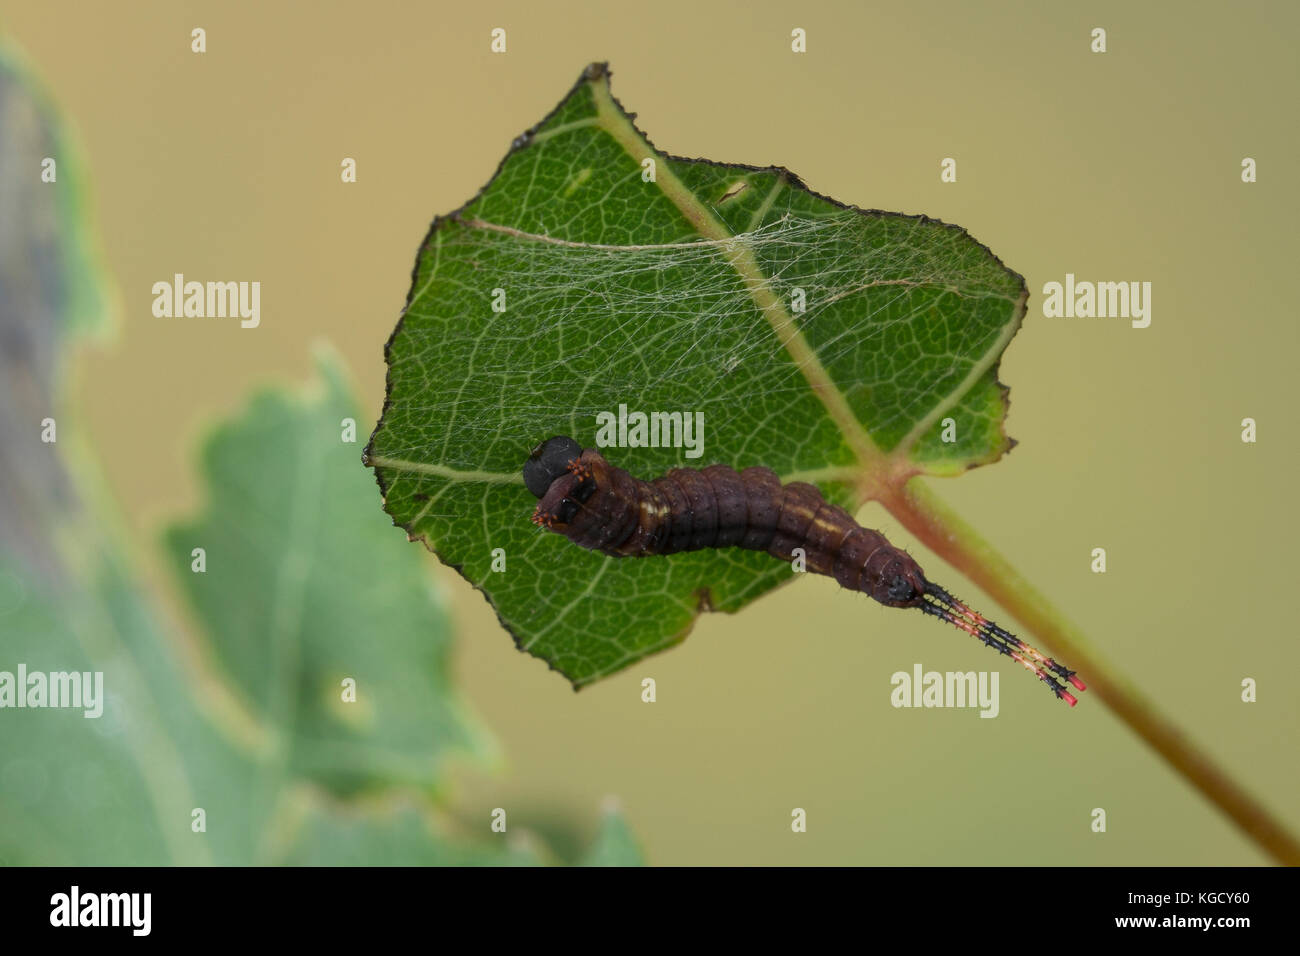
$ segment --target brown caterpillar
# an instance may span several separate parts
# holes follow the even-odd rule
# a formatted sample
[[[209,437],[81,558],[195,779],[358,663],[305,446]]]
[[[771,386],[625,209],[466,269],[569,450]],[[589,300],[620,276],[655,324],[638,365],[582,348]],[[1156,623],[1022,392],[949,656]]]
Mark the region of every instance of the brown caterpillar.
[[[700,470],[677,468],[647,483],[612,465],[595,449],[583,449],[573,438],[556,436],[536,446],[523,466],[524,484],[540,500],[531,520],[585,548],[620,557],[642,557],[711,548],[736,547],[766,552],[784,561],[793,560],[796,547],[804,550],[807,570],[834,577],[844,588],[862,592],[888,607],[916,608],[955,626],[1024,665],[1072,707],[1078,700],[1064,688],[1068,683],[1080,691],[1087,689],[1074,672],[1046,657],[927,579],[915,559],[889,543],[880,532],[862,527],[847,511],[827,501],[815,486],[802,482],[783,483],[767,467],[749,467],[740,472],[719,463]]]

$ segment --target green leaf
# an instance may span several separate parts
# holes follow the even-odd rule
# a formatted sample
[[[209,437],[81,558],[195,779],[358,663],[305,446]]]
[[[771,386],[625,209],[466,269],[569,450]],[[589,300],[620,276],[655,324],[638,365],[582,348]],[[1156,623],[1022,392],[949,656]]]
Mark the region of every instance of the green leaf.
[[[468,725],[448,679],[450,632],[442,602],[433,594],[426,567],[393,554],[394,541],[367,503],[369,479],[357,465],[357,446],[340,440],[344,423],[357,417],[338,367],[326,360],[318,393],[297,399],[276,390],[257,395],[241,417],[217,430],[205,445],[201,462],[210,502],[202,517],[167,531],[168,560],[211,647],[211,662],[279,754],[285,773],[343,791],[375,782],[434,786],[448,755],[482,749],[477,733]],[[194,549],[203,549],[204,572],[193,572]],[[344,681],[351,681],[356,702],[344,702]]]
[[[12,557],[0,555],[0,619],[6,656],[0,670],[103,672],[103,716],[87,719],[76,709],[6,709],[0,728],[0,857],[9,862],[75,865],[265,863],[289,860],[393,862],[400,820],[377,819],[336,799],[313,808],[314,825],[299,832],[292,824],[303,792],[405,789],[423,819],[434,819],[449,757],[489,755],[482,733],[464,716],[448,677],[449,625],[443,601],[432,592],[424,564],[392,540],[368,502],[367,477],[357,466],[355,446],[339,441],[339,421],[354,413],[337,370],[325,362],[323,384],[304,397],[271,391],[258,395],[241,418],[217,430],[204,455],[213,499],[204,518],[169,533],[171,555],[191,603],[198,646],[189,646],[144,599],[115,540],[94,510],[73,509],[76,541],[55,584],[36,578]],[[432,831],[422,845],[430,860],[500,862],[500,851],[485,841],[440,841]],[[311,528],[295,523],[296,509],[272,513],[279,492],[302,494],[307,472],[323,494],[310,502]],[[189,543],[208,547],[207,572],[192,575]],[[344,676],[356,679],[357,703],[342,702],[340,682]],[[206,832],[191,831],[194,808],[205,811]]]
[[[14,707],[16,696],[0,712],[0,865],[86,865],[304,863],[534,864],[554,859],[519,833],[506,840],[451,827],[442,808],[449,758],[491,756],[484,734],[463,714],[448,673],[450,631],[444,601],[431,590],[427,559],[396,541],[371,503],[373,492],[353,444],[341,441],[341,419],[357,415],[337,366],[323,361],[321,383],[301,395],[269,390],[253,400],[240,418],[217,429],[204,454],[208,511],[170,533],[169,561],[178,571],[194,627],[190,641],[137,583],[131,554],[59,383],[64,358],[85,334],[109,328],[83,212],[70,200],[80,189],[78,165],[53,113],[0,48],[0,324],[0,587],[0,694],[16,694],[11,675],[55,672],[102,675],[102,693],[76,707]],[[58,160],[58,187],[36,178],[44,155]],[[190,546],[207,547],[207,572],[191,574]],[[356,678],[357,703],[341,701],[341,676]],[[57,442],[41,441],[41,419],[57,419]],[[204,811],[206,830],[194,830],[194,810]]]
[[[355,447],[339,442],[339,420],[354,413],[338,369],[325,360],[320,384],[302,395],[270,390],[255,398],[241,417],[217,429],[203,453],[212,499],[203,518],[168,532],[170,558],[181,570],[201,646],[187,648],[147,604],[95,515],[78,510],[76,573],[52,587],[0,550],[0,619],[6,656],[0,670],[103,672],[103,716],[87,719],[79,709],[6,709],[0,722],[0,865],[116,865],[284,863],[298,865],[538,865],[555,859],[525,833],[503,837],[454,830],[440,807],[449,756],[489,756],[482,732],[463,715],[446,668],[450,637],[444,602],[431,590],[423,560],[393,540],[369,502],[368,477],[356,466]],[[324,493],[310,503],[314,529],[304,531],[277,495],[305,493],[295,480],[309,470]],[[207,570],[190,578],[190,542],[207,544]],[[357,680],[357,703],[343,704],[336,678],[342,672]],[[295,593],[314,606],[289,616],[286,603]],[[191,830],[194,808],[204,810],[206,831]],[[267,479],[275,490],[249,487],[253,472]],[[311,560],[292,554],[294,547],[311,548]]]
[[[5,709],[0,727],[0,857],[10,865],[143,865],[245,862],[251,837],[247,811],[241,806],[239,790],[250,781],[252,764],[197,712],[176,653],[98,526],[84,519],[80,568],[53,588],[8,557],[0,558],[4,671],[102,673],[102,715],[87,719],[82,709]],[[191,832],[191,810],[232,811],[213,820],[212,839]]]
[[[435,221],[418,257],[406,310],[388,345],[388,400],[367,452],[392,519],[483,591],[518,644],[582,686],[684,639],[701,609],[734,611],[792,577],[791,568],[762,554],[729,550],[641,560],[607,558],[535,529],[528,520],[535,502],[523,487],[519,468],[536,442],[561,433],[594,447],[598,412],[702,412],[705,423],[703,458],[688,459],[681,448],[610,449],[611,460],[646,478],[683,464],[767,465],[784,478],[814,480],[829,498],[852,508],[908,473],[947,475],[998,459],[1011,445],[1003,430],[1007,391],[997,380],[998,359],[1021,322],[1027,293],[1023,281],[963,230],[931,219],[848,207],[813,192],[787,171],[676,158],[654,150],[610,93],[607,70],[595,64],[551,114],[514,144],[490,183],[462,209]],[[496,548],[506,551],[507,571],[491,569]],[[955,422],[957,441],[942,441],[944,419]]]
[[[332,805],[316,796],[304,794],[298,809],[291,846],[283,859],[287,865],[496,866],[536,866],[547,861],[531,838],[517,839],[515,834],[492,834],[477,841],[448,833],[448,824],[427,807],[399,798],[379,803]]]
[[[645,862],[643,851],[617,803],[611,800],[605,806],[596,838],[581,862],[582,866],[607,867],[643,866]]]
[[[0,720],[0,863],[49,865],[202,862],[209,858],[197,841],[187,841],[191,789],[173,741],[161,728],[163,711],[175,717],[174,733],[193,711],[173,659],[133,585],[126,578],[120,553],[105,522],[87,513],[85,499],[96,500],[99,485],[59,393],[65,355],[79,338],[108,328],[100,269],[88,238],[78,158],[73,143],[14,50],[0,43],[0,252],[0,440],[0,669],[9,673],[104,671],[102,717],[87,719],[79,709],[5,709]],[[56,160],[57,185],[37,179],[44,156]],[[55,420],[57,442],[42,441],[43,419]],[[217,749],[214,770],[226,755]]]

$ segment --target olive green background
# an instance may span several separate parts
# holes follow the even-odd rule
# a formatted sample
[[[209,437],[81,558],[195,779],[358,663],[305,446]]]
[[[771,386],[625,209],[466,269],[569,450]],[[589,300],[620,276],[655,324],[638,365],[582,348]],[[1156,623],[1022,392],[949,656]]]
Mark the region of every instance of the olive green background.
[[[1012,396],[1008,430],[1021,443],[1004,461],[934,485],[1232,773],[1299,829],[1294,571],[1295,363],[1296,69],[1289,44],[1300,24],[1294,4],[762,3],[30,3],[0,5],[0,26],[22,47],[77,131],[92,178],[93,209],[121,309],[118,341],[83,361],[78,387],[88,433],[139,536],[195,505],[194,443],[206,421],[235,412],[254,383],[308,378],[314,339],[333,341],[352,368],[371,427],[384,397],[382,349],[404,302],[416,249],[433,215],[456,208],[488,180],[512,138],[549,112],[591,59],[611,61],[614,91],[659,148],[678,154],[791,168],[815,190],[860,206],[926,214],[965,226],[1030,283],[1029,315],[1001,367]],[[1002,665],[1000,717],[984,721],[972,710],[893,710],[888,677],[898,669],[994,669],[1001,661],[949,628],[886,610],[823,579],[802,579],[735,616],[705,617],[685,644],[576,694],[541,662],[518,652],[482,598],[446,567],[431,570],[453,596],[460,630],[456,667],[467,695],[503,744],[501,772],[465,774],[454,804],[468,821],[505,806],[513,826],[543,827],[573,813],[592,831],[600,798],[616,794],[655,864],[916,863],[1251,864],[1267,859],[1087,693],[1074,711],[1056,703],[1027,676]],[[235,320],[154,319],[150,285],[177,272],[195,279],[262,281],[262,327],[244,331]],[[1139,331],[1120,319],[1044,319],[1041,286],[1069,272],[1081,279],[1152,281],[1152,326]],[[915,552],[933,576],[997,618],[997,607],[916,544],[878,507],[859,516]],[[1108,29],[1109,53],[1088,52],[1092,27]],[[489,31],[507,28],[508,54],[489,53]],[[358,159],[359,183],[340,183],[342,157]],[[940,184],[939,161],[957,158],[958,183]],[[1107,548],[1109,572],[1089,572],[1091,548]],[[1258,445],[1239,441],[1244,416],[1259,421]],[[1242,157],[1259,161],[1259,183],[1240,182]],[[790,53],[791,28],[808,30],[808,53]],[[1258,680],[1259,702],[1240,702],[1241,678]],[[190,53],[192,27],[207,29],[208,53]],[[808,833],[791,833],[791,808],[808,810]],[[658,703],[640,702],[642,678],[658,680]],[[1092,808],[1107,810],[1107,833],[1090,832]]]

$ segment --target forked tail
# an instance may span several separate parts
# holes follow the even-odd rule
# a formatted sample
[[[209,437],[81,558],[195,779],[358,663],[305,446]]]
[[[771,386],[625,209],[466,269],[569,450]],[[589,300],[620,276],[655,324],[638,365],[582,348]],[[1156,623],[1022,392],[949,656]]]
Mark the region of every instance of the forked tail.
[[[919,606],[924,613],[937,617],[978,638],[985,644],[1016,660],[1049,686],[1055,695],[1073,707],[1078,699],[1066,689],[1067,683],[1082,693],[1087,686],[1076,677],[1074,672],[1042,654],[1007,631],[976,612],[942,588],[927,581],[923,601]]]

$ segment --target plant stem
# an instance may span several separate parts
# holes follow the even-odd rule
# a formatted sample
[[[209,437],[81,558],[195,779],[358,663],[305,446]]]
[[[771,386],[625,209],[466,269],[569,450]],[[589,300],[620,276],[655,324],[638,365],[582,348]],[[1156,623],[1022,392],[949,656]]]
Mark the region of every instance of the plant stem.
[[[985,591],[1014,616],[1052,655],[1076,668],[1092,693],[1106,703],[1127,725],[1278,862],[1300,866],[1300,844],[1269,811],[1231,780],[1227,773],[1152,705],[1140,690],[1124,678],[1059,611],[974,530],[915,477],[892,491],[884,490],[879,500],[911,533]]]

